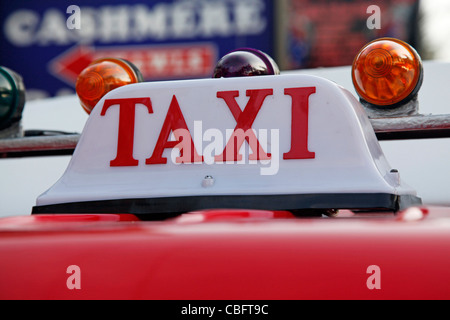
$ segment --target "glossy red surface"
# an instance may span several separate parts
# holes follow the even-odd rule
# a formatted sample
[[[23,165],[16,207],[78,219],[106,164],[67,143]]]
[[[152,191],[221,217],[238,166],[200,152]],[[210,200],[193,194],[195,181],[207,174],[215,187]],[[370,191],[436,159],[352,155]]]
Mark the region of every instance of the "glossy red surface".
[[[296,218],[289,213],[252,210],[213,210],[194,212],[161,222],[144,222],[131,215],[37,215],[0,219],[0,299],[450,299],[450,208],[411,208],[396,215],[356,215],[349,211],[343,211],[336,217],[312,218]],[[79,289],[69,289],[67,283],[69,277],[68,266],[79,266]],[[367,287],[371,276],[371,266],[377,266],[380,289]]]

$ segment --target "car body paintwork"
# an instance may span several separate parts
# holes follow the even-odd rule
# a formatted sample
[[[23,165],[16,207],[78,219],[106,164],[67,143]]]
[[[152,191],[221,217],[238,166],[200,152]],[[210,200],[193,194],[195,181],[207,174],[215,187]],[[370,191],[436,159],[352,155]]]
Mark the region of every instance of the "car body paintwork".
[[[140,221],[137,217],[128,214],[54,215],[33,215],[0,219],[0,299],[7,299],[430,299],[450,299],[450,212],[449,208],[431,207],[427,208],[410,208],[395,215],[388,213],[373,214],[344,211],[334,217],[297,218],[288,212],[276,212],[260,210],[207,210],[189,213],[163,221]],[[72,264],[80,268],[80,289],[69,289],[67,282],[71,274],[67,271]],[[379,288],[370,288],[371,266],[379,267]]]

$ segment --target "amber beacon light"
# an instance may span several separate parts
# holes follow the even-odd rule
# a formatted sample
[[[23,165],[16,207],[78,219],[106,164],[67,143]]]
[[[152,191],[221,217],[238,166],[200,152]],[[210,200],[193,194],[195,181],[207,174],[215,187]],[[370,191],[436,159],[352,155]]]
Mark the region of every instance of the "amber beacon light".
[[[79,74],[76,84],[76,91],[81,104],[85,111],[89,114],[98,102],[105,94],[114,89],[122,86],[143,81],[142,75],[138,69],[138,68],[128,61],[116,58],[102,58],[94,61]]]
[[[416,96],[422,83],[423,77],[422,61],[416,50],[408,44],[400,40],[392,38],[380,38],[369,43],[363,47],[355,57],[352,67],[352,76],[353,84],[360,98],[368,103],[379,106],[392,107],[406,103]]]

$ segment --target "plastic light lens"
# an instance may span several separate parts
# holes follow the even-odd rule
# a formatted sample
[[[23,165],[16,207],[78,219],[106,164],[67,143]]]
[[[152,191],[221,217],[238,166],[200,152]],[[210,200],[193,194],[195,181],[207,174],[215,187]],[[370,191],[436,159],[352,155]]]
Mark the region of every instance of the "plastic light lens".
[[[78,77],[76,85],[76,91],[82,106],[87,113],[89,114],[95,106],[105,94],[114,89],[128,84],[137,83],[142,81],[142,76],[138,69],[132,64],[125,60],[113,58],[106,58],[93,61],[89,66],[82,71]]]
[[[400,40],[392,38],[382,38],[373,41],[364,46],[357,55],[354,60],[352,68],[352,77],[353,83],[358,94],[362,99],[372,104],[383,106],[392,106],[398,103],[408,101],[417,93],[421,86],[423,74],[421,58],[411,46]]]
[[[251,48],[240,48],[228,53],[219,60],[213,72],[212,78],[231,77],[254,76],[265,75],[276,75],[280,74],[279,68],[275,61],[267,54],[259,50]]]
[[[23,84],[22,79],[18,74],[11,70],[5,67],[0,67],[0,129],[7,127],[13,122],[20,120],[25,101],[25,89]]]

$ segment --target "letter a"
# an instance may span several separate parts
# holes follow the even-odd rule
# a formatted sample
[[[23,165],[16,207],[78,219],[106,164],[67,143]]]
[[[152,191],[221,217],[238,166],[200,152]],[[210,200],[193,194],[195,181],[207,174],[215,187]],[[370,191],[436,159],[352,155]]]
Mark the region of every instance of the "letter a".
[[[379,6],[375,5],[370,5],[365,12],[369,14],[372,13],[372,14],[367,20],[366,24],[368,29],[372,30],[373,29],[381,29],[381,11]]]
[[[175,95],[174,94],[170,105],[158,139],[155,147],[152,156],[146,160],[146,165],[157,164],[167,164],[167,158],[163,156],[163,151],[167,148],[180,148],[181,157],[177,158],[177,163],[187,163],[202,162],[204,158],[197,153],[184,117],[182,113]],[[173,132],[176,139],[176,141],[167,141],[171,132]],[[187,156],[182,153],[188,149],[189,145],[192,152]],[[182,143],[180,143],[182,139],[184,139]]]
[[[379,266],[375,265],[369,265],[366,271],[367,274],[372,274],[368,278],[366,282],[367,288],[371,290],[374,289],[381,289],[381,271]]]
[[[66,22],[67,28],[71,30],[76,29],[80,29],[81,27],[81,11],[79,6],[75,5],[71,5],[67,7],[66,13],[71,14],[73,15],[69,16]]]
[[[68,277],[66,282],[67,288],[71,290],[76,289],[81,289],[81,271],[79,266],[75,265],[70,265],[65,272],[72,275]]]

